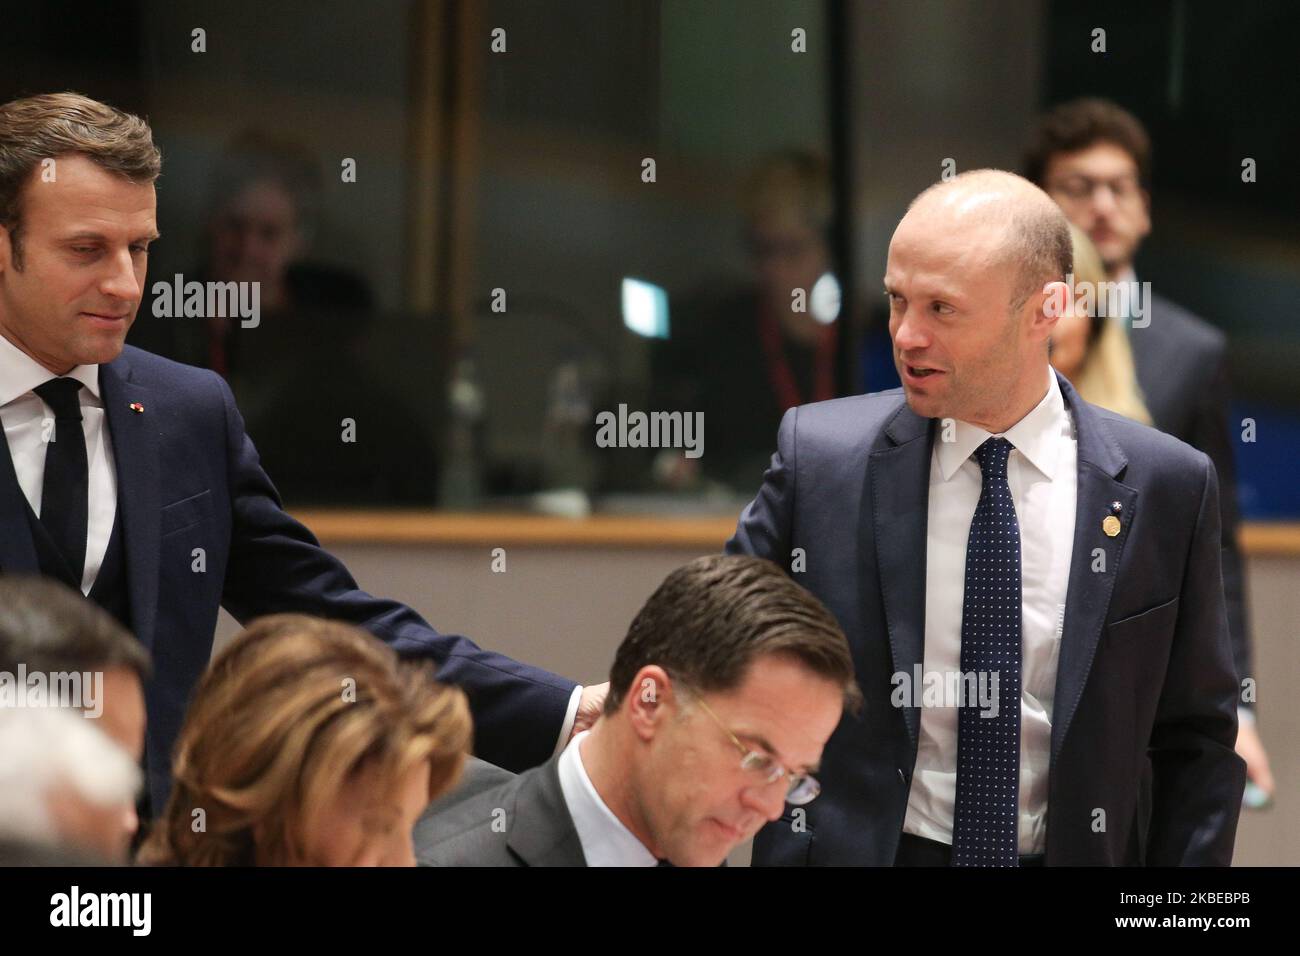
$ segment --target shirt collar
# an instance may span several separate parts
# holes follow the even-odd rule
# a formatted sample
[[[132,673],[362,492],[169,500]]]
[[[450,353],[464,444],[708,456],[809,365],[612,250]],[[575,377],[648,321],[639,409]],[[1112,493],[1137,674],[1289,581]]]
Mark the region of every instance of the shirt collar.
[[[73,378],[79,381],[96,400],[100,399],[99,376],[99,365],[77,365],[64,376],[55,375],[12,343],[4,336],[0,334],[0,408],[48,381],[61,377]]]
[[[1055,374],[1049,366],[1047,392],[1038,404],[1018,422],[1000,436],[1005,438],[1041,473],[1050,481],[1054,478],[1064,417],[1066,413],[1063,397]],[[956,419],[953,441],[936,441],[935,450],[943,480],[948,481],[967,459],[990,437],[998,437],[978,426]]]
[[[582,762],[580,744],[591,731],[584,731],[573,738],[561,755],[558,768],[560,783],[566,805],[573,820],[588,866],[656,866],[658,861],[605,803],[592,783]]]

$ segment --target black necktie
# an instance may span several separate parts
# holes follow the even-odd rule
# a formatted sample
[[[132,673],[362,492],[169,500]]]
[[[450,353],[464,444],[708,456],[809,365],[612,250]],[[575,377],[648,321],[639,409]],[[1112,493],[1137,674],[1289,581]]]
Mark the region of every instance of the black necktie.
[[[55,412],[55,428],[50,432],[45,459],[40,519],[66,561],[76,586],[80,588],[84,570],[88,528],[88,464],[79,397],[81,383],[75,379],[57,378],[33,389]]]
[[[985,688],[984,701],[963,700],[958,715],[958,751],[952,861],[953,866],[1018,866],[1018,798],[1020,743],[1020,691],[1022,611],[1021,551],[1018,521],[1007,477],[1007,464],[1012,445],[1006,438],[989,438],[975,453],[982,472],[982,489],[969,532],[961,629],[960,667],[963,674],[976,674],[976,686]],[[996,693],[992,694],[992,674],[998,674]]]

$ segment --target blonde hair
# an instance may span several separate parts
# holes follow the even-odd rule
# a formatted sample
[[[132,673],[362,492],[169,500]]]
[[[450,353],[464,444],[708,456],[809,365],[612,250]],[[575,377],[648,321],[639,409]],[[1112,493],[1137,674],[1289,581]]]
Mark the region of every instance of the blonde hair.
[[[140,863],[168,865],[252,865],[255,861],[281,864],[304,863],[304,838],[330,801],[358,771],[374,768],[385,792],[395,792],[400,778],[424,761],[430,765],[429,800],[450,787],[459,775],[471,737],[471,720],[463,692],[433,682],[431,665],[402,662],[394,651],[369,634],[349,625],[298,615],[276,615],[260,619],[241,633],[214,661],[197,688],[176,748],[172,790],[166,809],[140,851]],[[194,832],[197,810],[203,810],[204,828]]]
[[[1125,331],[1116,319],[1102,318],[1095,338],[1090,331],[1082,363],[1072,382],[1076,390],[1085,401],[1148,425],[1153,422],[1138,383],[1132,350]],[[1073,246],[1074,280],[1076,284],[1087,282],[1097,291],[1107,277],[1100,255],[1087,235],[1071,223],[1070,232]]]

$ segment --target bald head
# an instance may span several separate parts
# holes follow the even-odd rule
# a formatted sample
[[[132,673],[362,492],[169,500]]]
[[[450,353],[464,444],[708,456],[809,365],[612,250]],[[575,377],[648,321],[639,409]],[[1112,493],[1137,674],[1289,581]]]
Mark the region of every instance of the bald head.
[[[1010,304],[1013,312],[1021,308],[1030,296],[1049,282],[1061,280],[1072,270],[1072,247],[1068,221],[1056,203],[1042,190],[1024,178],[1002,170],[982,169],[970,171],[928,187],[911,202],[904,220],[920,220],[927,227],[969,233],[984,245],[995,266],[1017,270]]]
[[[910,408],[926,418],[956,418],[997,434],[1024,416],[1044,395],[1049,382],[1048,343],[1058,316],[1044,306],[1070,268],[1072,247],[1066,218],[1046,195],[1023,178],[993,169],[966,173],[928,189],[915,199],[891,239],[885,282],[891,309],[890,327],[896,363]]]

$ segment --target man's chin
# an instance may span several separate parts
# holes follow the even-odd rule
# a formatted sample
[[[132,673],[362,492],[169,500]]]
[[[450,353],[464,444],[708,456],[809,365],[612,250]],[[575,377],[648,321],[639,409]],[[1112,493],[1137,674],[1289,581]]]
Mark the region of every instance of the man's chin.
[[[107,364],[116,359],[122,352],[125,342],[125,331],[90,337],[82,343],[82,347],[76,352],[77,364],[86,365]]]
[[[923,418],[942,418],[942,406],[937,397],[932,395],[923,395],[904,386],[905,399],[909,407],[914,413]]]

